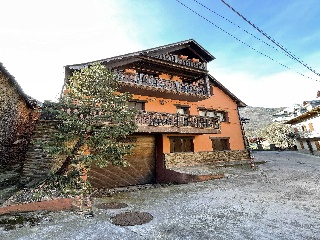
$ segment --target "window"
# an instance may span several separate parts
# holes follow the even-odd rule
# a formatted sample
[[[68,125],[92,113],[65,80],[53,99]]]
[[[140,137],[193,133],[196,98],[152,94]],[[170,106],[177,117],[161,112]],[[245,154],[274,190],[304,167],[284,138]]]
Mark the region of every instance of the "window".
[[[145,110],[145,102],[143,101],[129,101],[129,108],[133,108],[137,110]]]
[[[214,117],[216,116],[216,114],[215,110],[205,109],[199,109],[199,116]]]
[[[211,138],[212,143],[212,147],[213,151],[219,151],[226,150],[230,150],[229,138]]]
[[[193,152],[194,150],[194,146],[193,141],[194,137],[169,137],[170,141],[170,151],[171,153],[176,152]]]
[[[205,109],[201,109],[200,111],[199,109],[199,116],[206,116],[206,110]]]
[[[216,115],[220,120],[222,122],[227,122],[229,121],[228,117],[228,113],[224,111],[218,111],[217,110]]]
[[[189,108],[191,107],[187,106],[176,105],[177,109],[177,113],[179,114],[188,115],[189,113]]]

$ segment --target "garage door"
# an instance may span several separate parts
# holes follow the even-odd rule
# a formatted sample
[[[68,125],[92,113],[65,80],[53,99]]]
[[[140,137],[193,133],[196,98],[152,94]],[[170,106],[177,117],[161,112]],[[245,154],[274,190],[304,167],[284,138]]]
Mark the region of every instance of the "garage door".
[[[93,187],[102,188],[113,188],[117,187],[153,183],[155,180],[155,137],[151,135],[136,135],[132,137],[136,145],[134,149],[132,154],[126,158],[129,165],[128,167],[119,167],[110,165],[104,168],[92,167],[88,175],[88,178]]]

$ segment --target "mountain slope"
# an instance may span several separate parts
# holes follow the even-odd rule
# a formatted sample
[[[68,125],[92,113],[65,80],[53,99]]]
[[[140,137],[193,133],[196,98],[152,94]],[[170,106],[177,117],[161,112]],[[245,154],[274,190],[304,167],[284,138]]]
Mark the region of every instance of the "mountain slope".
[[[277,108],[252,107],[248,106],[243,108],[239,108],[239,113],[241,118],[246,118],[251,119],[247,122],[249,123],[244,124],[244,128],[246,133],[246,136],[250,137],[254,137],[256,131],[264,128],[268,125],[272,123],[272,121],[275,117],[274,115],[286,108],[285,107]]]

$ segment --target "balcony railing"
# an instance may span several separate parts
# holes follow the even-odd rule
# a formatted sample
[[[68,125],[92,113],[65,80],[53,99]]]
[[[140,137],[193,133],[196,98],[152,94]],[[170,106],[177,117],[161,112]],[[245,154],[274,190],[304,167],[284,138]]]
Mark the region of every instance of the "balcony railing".
[[[138,111],[135,116],[135,121],[138,126],[141,126],[147,130],[148,130],[148,127],[175,127],[176,129],[188,127],[199,129],[208,129],[205,131],[213,131],[220,130],[220,119],[217,117],[209,117],[194,115],[188,115],[176,113],[177,114],[157,112]],[[45,111],[41,113],[41,119],[48,120],[56,120],[59,111],[63,111],[70,115],[75,115],[81,119],[86,119],[86,116],[85,116],[79,112],[77,107],[71,108],[67,107],[65,108],[54,103],[50,105],[46,103],[44,107],[50,107],[54,110],[49,112]],[[90,116],[97,116],[97,123],[101,122],[107,122],[112,123],[112,119],[111,119],[98,110],[92,109]]]
[[[293,136],[298,139],[303,138],[310,138],[319,137],[320,133],[316,131],[307,130],[305,131],[301,131],[295,132],[294,131]]]
[[[175,55],[171,54],[162,54],[160,55],[154,56],[155,58],[160,59],[167,61],[177,63],[186,66],[188,66],[204,70],[206,70],[206,63],[204,62],[200,62],[199,59],[194,59],[183,58],[188,56]]]
[[[205,128],[220,129],[220,122],[218,118],[214,117],[207,117],[191,115],[175,114],[168,113],[152,112],[140,111],[136,114],[135,121],[137,125],[158,126],[163,126],[184,127]]]
[[[207,97],[209,93],[205,85],[197,83],[197,85],[171,80],[167,80],[141,73],[130,74],[126,74],[121,70],[114,70],[113,72],[117,77],[120,82],[132,84],[137,85],[144,87],[151,87],[160,91],[166,91],[198,96]]]

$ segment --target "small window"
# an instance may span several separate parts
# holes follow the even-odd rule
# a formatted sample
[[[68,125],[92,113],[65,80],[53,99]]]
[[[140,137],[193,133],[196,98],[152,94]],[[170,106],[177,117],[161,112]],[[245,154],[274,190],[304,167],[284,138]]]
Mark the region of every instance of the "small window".
[[[211,138],[212,143],[212,147],[213,151],[219,151],[226,150],[230,150],[229,138]]]
[[[193,152],[194,150],[194,145],[193,141],[194,137],[169,137],[170,141],[170,151],[171,153],[176,152]]]
[[[215,111],[209,110],[206,112],[206,116],[209,117],[215,117],[216,115]]]
[[[129,108],[133,108],[137,110],[143,110],[141,111],[145,110],[145,102],[139,101],[129,101]]]
[[[229,121],[228,117],[228,113],[224,111],[218,111],[217,110],[216,115],[220,120],[222,122],[227,122]]]
[[[199,116],[204,116],[202,117],[206,116],[206,110],[202,109],[200,110],[199,111]]]
[[[215,110],[203,109],[199,109],[199,116],[216,117],[214,116],[216,116],[216,112]]]
[[[188,115],[189,113],[189,108],[191,107],[187,106],[182,106],[178,105],[176,106],[177,108],[177,113],[179,114]]]

